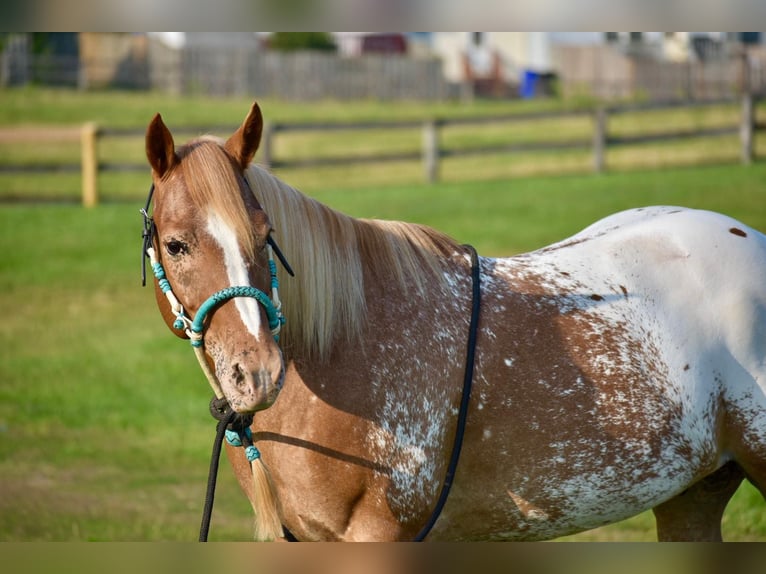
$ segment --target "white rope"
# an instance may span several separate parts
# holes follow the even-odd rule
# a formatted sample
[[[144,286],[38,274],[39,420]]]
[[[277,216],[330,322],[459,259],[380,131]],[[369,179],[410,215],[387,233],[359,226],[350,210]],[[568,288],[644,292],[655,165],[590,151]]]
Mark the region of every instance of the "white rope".
[[[282,304],[279,297],[278,286],[272,283],[271,288],[272,292],[271,296],[272,302],[276,310],[280,312]],[[274,259],[272,246],[267,244],[268,254],[268,258],[270,267],[275,264]]]
[[[191,330],[193,321],[186,315],[183,307],[171,289],[164,291],[165,295],[177,320],[183,321],[185,334],[193,341],[202,341],[203,337],[203,333],[196,333]],[[220,382],[208,363],[202,346],[194,346],[193,348],[199,364],[209,383],[217,399],[225,398]],[[153,266],[159,262],[153,247],[148,247],[147,253]]]
[[[200,346],[201,347],[193,347],[196,356],[201,368],[207,379],[217,399],[221,399],[225,396],[222,390],[219,380],[208,364],[204,350],[204,347]]]

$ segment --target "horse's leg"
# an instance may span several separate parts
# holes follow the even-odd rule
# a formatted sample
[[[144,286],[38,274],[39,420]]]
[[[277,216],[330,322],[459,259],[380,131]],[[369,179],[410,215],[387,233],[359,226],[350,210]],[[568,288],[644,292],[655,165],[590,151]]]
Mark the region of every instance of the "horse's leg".
[[[381,507],[377,493],[373,491],[368,491],[355,502],[344,533],[342,535],[342,540],[360,542],[393,541],[401,539],[402,535],[402,526],[396,518],[392,515],[387,507]]]
[[[729,462],[714,472],[693,485],[683,492],[653,509],[656,520],[658,541],[721,541],[721,521],[725,507],[739,486],[745,475],[741,468],[735,462]]]

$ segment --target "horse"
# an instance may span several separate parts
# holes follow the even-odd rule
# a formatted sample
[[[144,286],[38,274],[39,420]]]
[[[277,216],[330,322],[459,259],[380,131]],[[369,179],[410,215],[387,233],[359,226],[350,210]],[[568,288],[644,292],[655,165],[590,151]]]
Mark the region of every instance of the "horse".
[[[669,206],[637,208],[606,217],[569,238],[536,251],[506,258],[477,257],[478,273],[473,274],[470,251],[445,234],[424,225],[350,217],[308,197],[253,162],[264,122],[255,102],[240,127],[226,140],[205,135],[179,147],[158,113],[146,129],[146,151],[154,185],[152,250],[164,273],[154,282],[159,310],[172,332],[182,338],[196,335],[177,323],[179,302],[189,316],[199,313],[209,295],[238,285],[269,295],[279,282],[280,310],[286,319],[277,340],[272,329],[274,308],[251,296],[232,296],[204,313],[201,359],[220,383],[220,393],[236,413],[256,413],[249,430],[273,496],[260,496],[243,448],[226,444],[230,466],[258,516],[271,512],[277,523],[262,528],[255,538],[344,541],[411,541],[430,518],[443,487],[457,433],[477,274],[481,302],[476,330],[472,385],[459,461],[449,495],[426,540],[547,540],[598,527],[653,509],[658,540],[720,540],[723,509],[744,478],[766,494],[766,236],[722,214]],[[296,271],[293,278],[269,261],[272,243]]]

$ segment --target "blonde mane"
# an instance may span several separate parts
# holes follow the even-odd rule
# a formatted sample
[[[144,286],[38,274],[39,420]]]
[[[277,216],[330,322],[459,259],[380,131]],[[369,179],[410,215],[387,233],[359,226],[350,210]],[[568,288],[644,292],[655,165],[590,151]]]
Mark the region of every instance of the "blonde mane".
[[[287,321],[281,336],[281,344],[287,352],[308,358],[326,358],[336,337],[343,335],[347,341],[358,340],[366,322],[365,273],[373,280],[410,293],[423,293],[427,284],[444,284],[443,259],[459,249],[454,241],[445,235],[425,226],[395,221],[358,219],[339,213],[301,193],[278,179],[254,163],[245,172],[249,185],[271,222],[275,239],[296,271],[296,277],[288,277],[279,265],[280,296]],[[250,214],[242,193],[233,161],[222,148],[222,140],[205,135],[178,149],[181,169],[191,200],[198,209],[215,212],[233,229],[240,241],[247,259],[254,258],[255,239]]]
[[[250,186],[272,223],[275,238],[296,272],[296,277],[290,277],[280,270],[280,296],[287,321],[283,334],[282,344],[287,351],[300,356],[326,358],[329,354],[333,340],[341,333],[347,341],[358,340],[365,323],[365,272],[371,273],[375,280],[411,293],[422,293],[427,285],[444,283],[443,257],[453,254],[458,248],[454,241],[445,235],[421,225],[390,221],[358,219],[339,213],[299,192],[256,165],[251,165],[246,174]]]

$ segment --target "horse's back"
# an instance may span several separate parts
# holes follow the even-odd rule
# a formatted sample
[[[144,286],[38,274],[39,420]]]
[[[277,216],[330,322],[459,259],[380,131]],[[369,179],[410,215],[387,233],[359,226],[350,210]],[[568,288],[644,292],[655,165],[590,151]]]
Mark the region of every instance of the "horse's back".
[[[587,228],[572,239],[592,239],[594,243],[591,259],[594,271],[606,277],[620,275],[636,289],[642,290],[645,297],[652,297],[657,311],[675,319],[686,340],[695,340],[707,346],[699,349],[700,354],[715,351],[730,356],[742,370],[740,374],[746,378],[756,378],[766,388],[766,253],[766,236],[734,219],[715,212],[668,207],[655,207],[622,212],[607,218]]]
[[[766,238],[758,232],[726,216],[704,211],[662,207],[628,211],[606,218],[570,238],[541,250],[509,259],[486,260],[482,327],[478,396],[484,407],[477,405],[476,416],[492,441],[482,440],[485,457],[509,468],[502,484],[514,503],[506,514],[518,517],[513,531],[526,530],[530,537],[556,535],[626,517],[669,499],[730,460],[766,461],[766,403],[762,386],[766,378]],[[526,473],[519,473],[513,466],[525,460]]]
[[[659,265],[671,260],[686,260],[685,266],[698,272],[704,272],[706,281],[720,279],[729,283],[732,279],[749,279],[756,280],[766,278],[766,236],[759,232],[728,216],[716,212],[675,207],[647,207],[620,212],[598,221],[565,241],[550,246],[547,250],[579,243],[593,242],[595,249],[612,262],[622,264]],[[729,276],[728,271],[740,271],[749,268],[747,278],[740,273],[734,278]],[[635,252],[636,256],[631,260],[625,255]]]
[[[599,221],[569,239],[541,250],[542,260],[553,261],[555,266],[577,266],[571,271],[584,282],[607,283],[618,278],[631,285],[643,296],[653,296],[656,304],[685,312],[689,318],[716,322],[720,325],[734,325],[744,322],[754,322],[756,309],[766,304],[766,236],[734,219],[715,212],[669,207],[653,207],[624,211]]]
[[[758,429],[762,440],[766,441],[766,252],[766,235],[732,218],[715,212],[674,207],[651,207],[621,212],[597,222],[566,241],[551,247],[550,253],[555,259],[568,258],[571,265],[580,262],[579,276],[586,282],[609,284],[619,278],[624,291],[639,298],[645,314],[636,316],[646,329],[658,328],[664,330],[666,346],[676,345],[678,353],[685,353],[684,367],[713,380],[722,400],[731,407],[731,411],[741,413],[748,406],[750,423],[746,425],[752,432]],[[665,354],[672,355],[674,350],[666,347]]]
[[[704,211],[661,208],[649,210],[643,225],[640,212],[617,214],[612,223],[631,225],[633,220],[642,237],[647,231],[655,241],[668,241],[664,254],[679,258],[674,265],[668,259],[649,256],[650,263],[668,266],[658,273],[665,278],[668,313],[672,315],[675,306],[682,310],[681,317],[688,318],[688,323],[681,323],[679,331],[687,336],[675,338],[679,345],[687,341],[698,342],[697,378],[713,382],[713,390],[718,398],[716,422],[719,426],[717,447],[719,462],[735,461],[766,497],[766,236],[736,220],[720,214]],[[697,399],[692,392],[684,400],[691,402]],[[703,385],[689,387],[688,391],[698,391]]]

